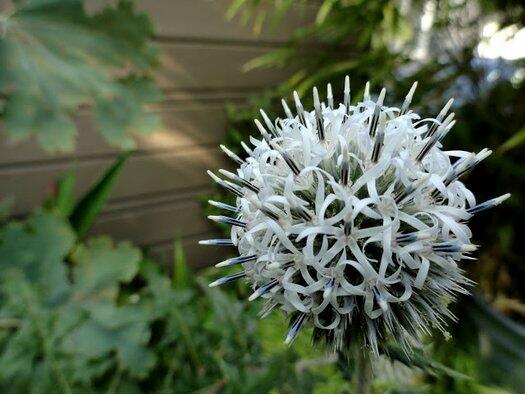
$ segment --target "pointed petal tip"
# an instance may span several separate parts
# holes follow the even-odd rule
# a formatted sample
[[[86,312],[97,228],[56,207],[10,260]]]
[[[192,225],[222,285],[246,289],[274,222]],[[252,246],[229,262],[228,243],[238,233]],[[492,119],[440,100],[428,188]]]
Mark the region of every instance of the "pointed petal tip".
[[[467,244],[469,245],[462,245],[461,248],[461,252],[472,252],[476,251],[479,247],[479,245],[471,244]]]
[[[498,205],[500,204],[511,197],[511,193],[507,193],[499,197],[497,197],[495,202],[497,206]]]
[[[231,179],[235,178],[235,174],[227,170],[223,169],[219,169],[218,172],[223,175]]]
[[[214,173],[210,170],[207,170],[207,174],[211,177],[213,181],[217,182],[217,183],[221,181],[221,179]]]
[[[386,88],[382,88],[379,95],[377,103],[381,105],[382,105],[383,102],[386,95]]]

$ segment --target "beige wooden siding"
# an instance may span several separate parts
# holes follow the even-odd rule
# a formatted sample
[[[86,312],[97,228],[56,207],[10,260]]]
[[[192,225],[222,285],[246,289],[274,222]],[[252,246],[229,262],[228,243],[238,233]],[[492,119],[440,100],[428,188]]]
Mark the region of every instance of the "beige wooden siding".
[[[216,169],[224,165],[225,161],[218,148],[218,143],[223,139],[227,122],[224,106],[226,102],[243,103],[244,99],[260,89],[277,83],[290,74],[292,70],[258,70],[243,74],[241,67],[248,60],[283,44],[294,29],[313,17],[311,10],[298,9],[290,12],[282,28],[276,31],[270,30],[258,37],[236,22],[227,22],[224,16],[229,0],[145,0],[137,2],[139,9],[149,13],[155,23],[157,42],[161,52],[162,65],[154,77],[165,93],[165,100],[151,110],[160,114],[164,121],[163,127],[152,135],[138,140],[138,148],[128,162],[106,208],[94,227],[93,234],[109,234],[118,239],[127,239],[147,248],[157,255],[169,256],[174,237],[182,237],[189,262],[196,267],[213,263],[223,251],[216,251],[197,245],[198,239],[214,236],[215,231],[205,218],[200,200],[212,189],[205,169]],[[76,153],[50,155],[40,149],[32,140],[15,145],[8,141],[0,123],[0,196],[13,195],[16,200],[13,214],[23,215],[43,202],[50,184],[71,168],[77,169],[77,194],[81,195],[113,161],[118,150],[108,145],[94,128],[92,113],[81,109],[76,117],[79,131]],[[101,1],[89,1],[90,8],[99,6]]]

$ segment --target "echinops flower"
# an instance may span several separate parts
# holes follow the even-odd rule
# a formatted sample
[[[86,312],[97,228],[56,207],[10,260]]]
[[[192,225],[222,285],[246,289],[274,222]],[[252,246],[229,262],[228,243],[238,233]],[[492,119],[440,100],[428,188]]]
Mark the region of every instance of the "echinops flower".
[[[335,350],[342,350],[352,344],[369,347],[377,355],[385,340],[395,340],[407,351],[421,343],[421,336],[435,327],[445,333],[446,319],[456,320],[448,305],[472,284],[458,264],[478,248],[470,242],[472,235],[467,223],[474,214],[502,203],[509,194],[479,204],[460,178],[492,153],[487,148],[475,153],[458,150],[443,151],[441,142],[455,123],[451,99],[436,117],[423,119],[409,108],[417,83],[413,85],[400,108],[385,106],[385,88],[374,102],[366,85],[363,101],[351,106],[349,77],[345,78],[343,102],[335,106],[331,88],[328,84],[326,104],[320,101],[317,89],[313,89],[314,111],[305,111],[298,96],[294,91],[296,114],[282,100],[285,116],[272,121],[261,109],[262,121],[254,120],[263,139],[250,138],[251,147],[243,143],[247,156],[243,159],[222,145],[222,149],[238,166],[236,173],[219,169],[222,178],[209,171],[215,182],[237,196],[235,206],[213,201],[209,203],[225,212],[225,216],[209,216],[214,221],[231,225],[231,238],[201,241],[205,245],[236,246],[240,255],[217,264],[221,267],[239,266],[239,272],[214,281],[210,286],[221,285],[244,277],[254,289],[250,301],[259,297],[267,299],[261,315],[265,317],[273,308],[280,308],[291,317],[286,343],[290,343],[305,325],[313,326],[314,339],[326,341]]]

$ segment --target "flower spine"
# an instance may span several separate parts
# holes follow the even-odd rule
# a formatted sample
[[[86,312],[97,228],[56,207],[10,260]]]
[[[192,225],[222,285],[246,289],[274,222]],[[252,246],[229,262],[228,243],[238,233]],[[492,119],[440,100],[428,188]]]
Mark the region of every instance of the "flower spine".
[[[220,185],[237,196],[235,206],[213,201],[209,202],[225,212],[225,216],[209,216],[212,220],[231,225],[231,239],[200,241],[206,245],[235,246],[240,255],[217,264],[221,267],[239,266],[239,272],[222,278],[210,284],[215,287],[244,277],[254,289],[250,301],[260,297],[267,299],[261,315],[266,316],[273,308],[280,308],[290,316],[290,328],[285,342],[291,343],[304,325],[314,326],[314,339],[324,340],[336,351],[356,342],[378,353],[384,340],[394,339],[408,351],[433,327],[445,332],[446,319],[456,319],[447,306],[471,284],[457,264],[478,248],[470,242],[472,234],[466,222],[475,214],[499,204],[508,198],[509,193],[479,204],[460,178],[492,153],[485,149],[476,154],[458,150],[444,151],[440,142],[455,124],[451,99],[436,117],[424,119],[409,109],[417,84],[413,85],[400,108],[386,106],[384,88],[375,101],[371,99],[368,83],[363,100],[351,106],[349,77],[345,77],[343,104],[335,105],[330,84],[327,89],[327,103],[321,103],[317,89],[313,89],[314,109],[306,112],[294,91],[295,116],[283,99],[285,117],[272,121],[261,109],[262,121],[254,120],[262,139],[250,137],[252,147],[242,144],[248,156],[243,159],[225,147],[220,147],[238,167],[236,173],[220,170],[224,180],[209,171],[210,176]]]

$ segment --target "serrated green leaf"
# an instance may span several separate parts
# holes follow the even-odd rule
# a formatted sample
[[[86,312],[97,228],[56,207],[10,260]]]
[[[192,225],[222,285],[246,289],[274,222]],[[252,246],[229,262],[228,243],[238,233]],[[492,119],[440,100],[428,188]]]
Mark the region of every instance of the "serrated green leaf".
[[[111,240],[106,237],[102,237],[88,241],[87,246],[81,245],[76,249],[71,258],[74,262],[73,275],[75,297],[85,300],[86,298],[93,299],[107,299],[114,300],[118,291],[119,283],[129,281],[138,273],[138,266],[141,256],[140,250],[127,243],[123,242],[114,246]]]
[[[138,321],[116,329],[110,329],[101,325],[96,320],[88,320],[77,327],[66,340],[66,349],[88,359],[95,359],[107,355],[112,351],[116,351],[118,360],[122,368],[127,369],[135,376],[143,376],[152,368],[155,363],[155,355],[146,346],[149,337],[149,333],[146,322]],[[140,316],[135,316],[136,320],[140,320]]]
[[[84,237],[105,205],[122,169],[131,152],[127,152],[120,155],[112,166],[103,174],[101,178],[86,194],[78,203],[71,214],[70,221],[73,227],[76,231],[79,238]]]
[[[94,106],[98,128],[110,143],[127,149],[133,145],[132,133],[147,133],[158,127],[159,117],[145,111],[145,104],[157,101],[160,96],[149,75],[151,67],[157,64],[156,50],[151,46],[152,27],[145,15],[136,13],[130,1],[119,1],[116,6],[107,8],[95,15],[86,15],[81,0],[29,0],[14,2],[13,12],[0,15],[2,34],[0,41],[0,94],[6,97],[4,112],[7,133],[15,140],[22,140],[34,135],[45,150],[52,151],[70,151],[74,149],[76,128],[71,116],[81,105]],[[130,82],[136,80],[141,83]]]
[[[20,270],[28,280],[36,284],[40,289],[48,302],[58,301],[68,290],[69,286],[65,266],[61,263],[74,244],[75,236],[70,227],[55,215],[43,212],[39,212],[33,215],[25,224],[16,222],[10,223],[0,230],[0,276],[3,277],[9,270]]]

